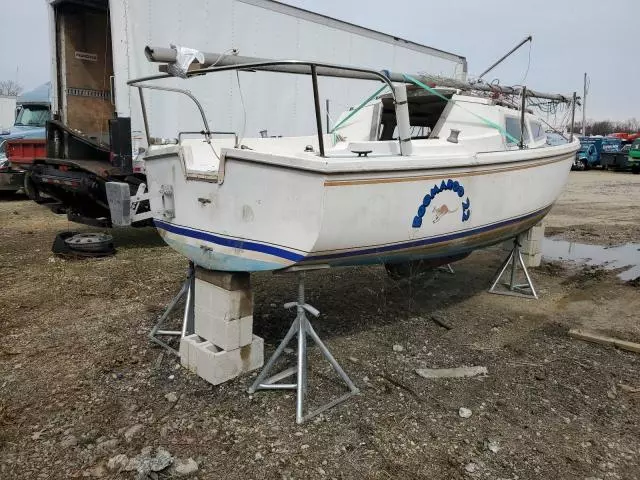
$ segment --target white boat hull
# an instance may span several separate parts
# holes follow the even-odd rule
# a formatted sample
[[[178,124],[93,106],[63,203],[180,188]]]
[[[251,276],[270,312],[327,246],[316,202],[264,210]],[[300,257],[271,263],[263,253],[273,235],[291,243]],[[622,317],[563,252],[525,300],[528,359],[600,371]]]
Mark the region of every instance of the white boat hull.
[[[367,171],[351,167],[334,167],[330,159],[320,169],[285,161],[281,158],[264,160],[252,151],[229,150],[224,159],[223,178],[189,178],[181,147],[160,149],[147,155],[150,201],[156,227],[170,246],[204,268],[227,271],[256,271],[281,269],[297,265],[317,265],[340,266],[439,258],[460,255],[502,241],[528,229],[545,216],[564,188],[577,146],[577,142],[560,146],[517,151],[495,152],[436,162],[418,159],[367,162]],[[159,193],[168,186],[180,194],[173,199]]]

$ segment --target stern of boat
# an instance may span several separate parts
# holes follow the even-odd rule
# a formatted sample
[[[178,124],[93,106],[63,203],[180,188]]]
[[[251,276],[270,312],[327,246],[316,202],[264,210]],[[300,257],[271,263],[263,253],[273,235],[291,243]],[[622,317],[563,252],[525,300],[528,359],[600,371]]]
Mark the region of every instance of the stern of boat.
[[[234,156],[234,149],[213,151],[212,145],[203,141],[151,148],[145,159],[151,208],[155,225],[165,242],[198,265],[208,269],[227,271],[260,271],[286,268],[304,259],[316,241],[322,221],[323,177],[316,173],[267,165],[243,159],[240,151]]]

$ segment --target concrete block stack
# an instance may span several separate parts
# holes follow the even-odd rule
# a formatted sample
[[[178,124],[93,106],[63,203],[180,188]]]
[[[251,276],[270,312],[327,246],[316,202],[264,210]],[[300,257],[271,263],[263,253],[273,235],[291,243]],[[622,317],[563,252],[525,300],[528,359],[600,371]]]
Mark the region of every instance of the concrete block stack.
[[[259,368],[263,365],[264,351],[263,339],[252,334],[253,305],[249,274],[212,271],[197,267],[195,283],[195,334],[186,336],[181,340],[180,349],[181,363],[202,378],[215,385],[219,384],[234,378],[243,373]]]
[[[536,267],[540,266],[542,257],[542,242],[544,238],[544,232],[545,228],[543,220],[527,231],[519,235],[518,239],[521,246],[521,253],[526,267]],[[513,241],[509,240],[503,244],[503,250],[511,250],[513,247]]]

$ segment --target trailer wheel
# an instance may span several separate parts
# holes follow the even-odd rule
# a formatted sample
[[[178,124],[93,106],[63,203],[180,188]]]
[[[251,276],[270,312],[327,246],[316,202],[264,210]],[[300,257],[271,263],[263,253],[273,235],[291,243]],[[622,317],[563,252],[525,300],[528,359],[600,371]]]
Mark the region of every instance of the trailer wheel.
[[[102,233],[80,233],[69,237],[64,240],[65,244],[72,250],[86,253],[105,254],[114,251],[113,238],[111,235]]]

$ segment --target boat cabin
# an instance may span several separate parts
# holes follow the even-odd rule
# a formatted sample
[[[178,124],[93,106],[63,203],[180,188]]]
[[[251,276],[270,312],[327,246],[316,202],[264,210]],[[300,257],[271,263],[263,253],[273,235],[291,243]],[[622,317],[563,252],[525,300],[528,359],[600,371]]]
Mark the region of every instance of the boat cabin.
[[[521,127],[520,111],[514,107],[485,96],[463,93],[453,88],[436,88],[429,92],[417,87],[408,87],[407,96],[410,136],[405,144],[410,143],[411,153],[402,152],[398,129],[397,103],[390,94],[380,95],[365,105],[345,111],[336,121],[331,134],[324,134],[325,156],[318,156],[318,136],[263,138],[240,138],[234,133],[212,133],[210,143],[200,134],[180,134],[179,139],[152,139],[151,152],[170,144],[179,144],[182,148],[187,176],[204,179],[217,178],[221,156],[234,148],[243,151],[243,155],[255,153],[284,156],[305,162],[328,164],[344,161],[373,162],[395,156],[408,160],[412,157],[432,157],[436,160],[470,159],[479,153],[503,152],[520,149]],[[538,118],[527,112],[525,116],[523,142],[526,149],[547,147],[545,129]]]
[[[521,136],[521,120],[520,111],[513,107],[484,96],[465,94],[450,88],[438,88],[434,90],[437,94],[426,91],[418,87],[408,87],[407,94],[411,140],[414,144],[414,148],[434,144],[433,140],[442,140],[452,143],[460,143],[477,152],[491,152],[505,150],[518,149]],[[393,98],[388,93],[353,115],[351,110],[344,113],[337,121],[336,138],[333,145],[339,149],[344,147],[343,142],[398,142],[397,117]],[[528,148],[538,148],[546,145],[546,134],[542,122],[532,114],[525,113],[524,145]],[[350,116],[348,120],[342,123],[343,119]]]

